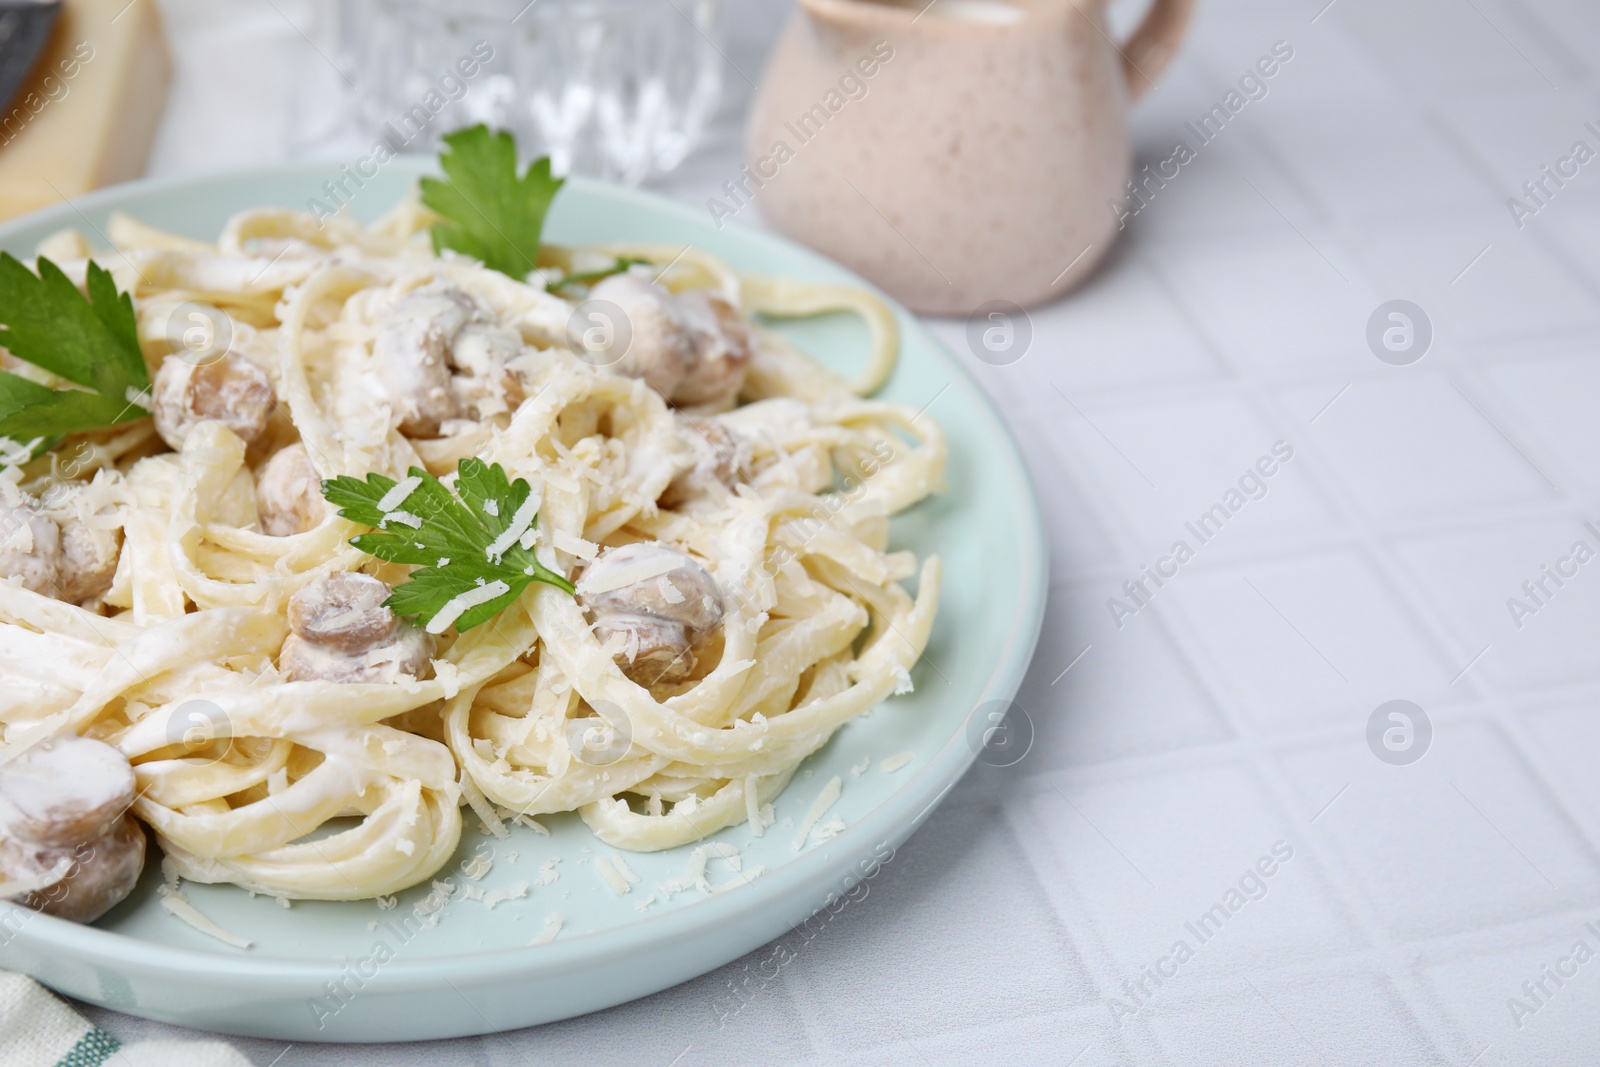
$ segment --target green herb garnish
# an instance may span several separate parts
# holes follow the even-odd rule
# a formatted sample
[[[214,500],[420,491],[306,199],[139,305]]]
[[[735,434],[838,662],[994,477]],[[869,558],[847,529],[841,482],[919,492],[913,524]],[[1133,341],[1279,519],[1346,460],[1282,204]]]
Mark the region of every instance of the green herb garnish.
[[[346,519],[372,528],[372,532],[351,539],[351,544],[378,559],[421,567],[395,588],[386,602],[398,615],[418,618],[434,632],[441,632],[453,622],[460,633],[489,620],[511,605],[531,582],[543,582],[573,593],[573,584],[538,562],[530,544],[537,512],[527,480],[510,481],[501,467],[471,457],[460,462],[453,492],[438,479],[414,466],[408,473],[409,492],[398,490],[396,480],[372,473],[364,480],[343,476],[323,482],[323,494]],[[457,599],[486,597],[496,595],[463,608]]]
[[[492,133],[481,124],[451,133],[442,138],[448,150],[440,153],[440,164],[448,179],[422,178],[421,185],[422,203],[445,219],[432,227],[432,240],[436,253],[448,248],[476,258],[489,267],[521,281],[535,268],[545,216],[564,180],[552,177],[549,158],[533,161],[522,176],[518,177],[516,143],[509,132]]]
[[[610,267],[592,271],[570,274],[548,283],[545,290],[552,292],[575,286],[591,286],[600,281],[624,272],[636,265],[649,265],[652,261],[642,258],[625,256],[616,258]]]
[[[0,371],[0,438],[26,443],[146,418],[150,379],[138,342],[137,328],[131,296],[118,292],[110,273],[91,260],[87,267],[87,299],[53,262],[40,256],[37,275],[7,252],[0,254],[0,341],[13,356],[84,388],[56,390],[16,374]]]

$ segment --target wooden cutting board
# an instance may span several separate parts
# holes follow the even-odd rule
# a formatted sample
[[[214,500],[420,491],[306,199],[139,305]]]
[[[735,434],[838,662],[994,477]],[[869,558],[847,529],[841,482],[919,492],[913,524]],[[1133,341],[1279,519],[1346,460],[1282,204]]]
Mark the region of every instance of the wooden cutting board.
[[[171,62],[156,0],[66,0],[55,28],[34,69],[0,117],[0,218],[9,218],[106,185],[137,177],[144,172],[171,78]]]

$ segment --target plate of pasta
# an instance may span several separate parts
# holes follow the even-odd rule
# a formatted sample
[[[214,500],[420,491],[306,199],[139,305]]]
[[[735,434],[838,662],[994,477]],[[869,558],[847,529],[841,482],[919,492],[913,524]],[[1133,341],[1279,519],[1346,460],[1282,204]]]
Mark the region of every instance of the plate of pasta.
[[[840,267],[774,236],[712,222],[667,199],[520,166],[510,139],[478,127],[449,136],[440,160],[395,157],[361,180],[321,164],[128,184],[0,226],[0,902],[0,967],[24,971],[68,995],[157,1019],[225,1032],[324,1042],[425,1039],[507,1030],[591,1011],[677,984],[755,949],[870,879],[972,763],[1033,654],[1048,580],[1037,508],[1016,448],[980,389],[912,318]]]

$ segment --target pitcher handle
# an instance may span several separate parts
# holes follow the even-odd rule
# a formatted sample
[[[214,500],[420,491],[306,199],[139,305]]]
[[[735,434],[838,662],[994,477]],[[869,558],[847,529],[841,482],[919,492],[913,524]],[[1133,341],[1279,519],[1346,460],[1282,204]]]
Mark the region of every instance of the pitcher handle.
[[[1120,48],[1130,101],[1136,100],[1148,90],[1176,53],[1193,12],[1194,0],[1154,0],[1143,22]]]

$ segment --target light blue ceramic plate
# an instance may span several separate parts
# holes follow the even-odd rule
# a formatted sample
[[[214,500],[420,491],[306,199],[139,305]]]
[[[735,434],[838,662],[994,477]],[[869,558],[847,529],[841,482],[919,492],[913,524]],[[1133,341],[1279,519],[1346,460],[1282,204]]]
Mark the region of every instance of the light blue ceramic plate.
[[[0,906],[0,967],[23,971],[65,993],[126,1012],[210,1030],[299,1041],[421,1040],[502,1031],[576,1015],[646,995],[711,970],[775,938],[851,887],[906,838],[974,760],[987,702],[1012,698],[1037,641],[1048,579],[1039,516],[1023,464],[997,413],[965,371],[903,310],[904,352],[884,397],[928,410],[949,433],[949,492],[919,505],[894,523],[896,546],[944,556],[947,574],[942,610],[912,695],[897,697],[842,730],[804,766],[777,804],[779,823],[758,840],[743,825],[717,834],[768,872],[748,885],[711,897],[692,889],[639,911],[656,884],[684,872],[690,848],[626,858],[642,881],[631,893],[617,898],[600,880],[592,860],[605,852],[576,817],[552,818],[549,839],[519,827],[505,843],[470,830],[446,875],[460,883],[459,865],[480,850],[496,852],[485,890],[538,879],[544,862],[560,856],[558,880],[491,909],[464,898],[445,906],[436,925],[414,932],[404,919],[428,893],[424,886],[402,895],[398,908],[384,913],[373,903],[300,902],[287,909],[229,886],[188,886],[191,902],[224,928],[254,941],[252,949],[234,950],[177,921],[159,907],[154,863],[130,899],[91,928]],[[104,191],[0,227],[0,247],[26,258],[41,237],[64,226],[78,227],[100,246],[108,213],[119,209],[165,229],[210,240],[233,212],[263,204],[303,208],[336,171],[329,165],[298,165],[231,175],[139,182]],[[745,271],[865,284],[835,264],[783,240],[731,224],[718,230],[704,212],[646,193],[572,180],[557,200],[547,237],[560,243],[635,242],[693,243]],[[798,342],[827,362],[848,371],[866,349],[860,324],[841,316],[784,326]],[[794,828],[830,775],[847,783],[835,810],[848,827],[837,837],[794,850]],[[386,211],[431,161],[395,160],[355,195],[352,209],[368,219]],[[565,920],[554,942],[531,945],[556,912]],[[915,755],[902,769],[886,774],[877,761],[900,752]],[[712,881],[730,877],[721,860],[711,862]],[[851,769],[870,756],[872,769],[856,778]]]

